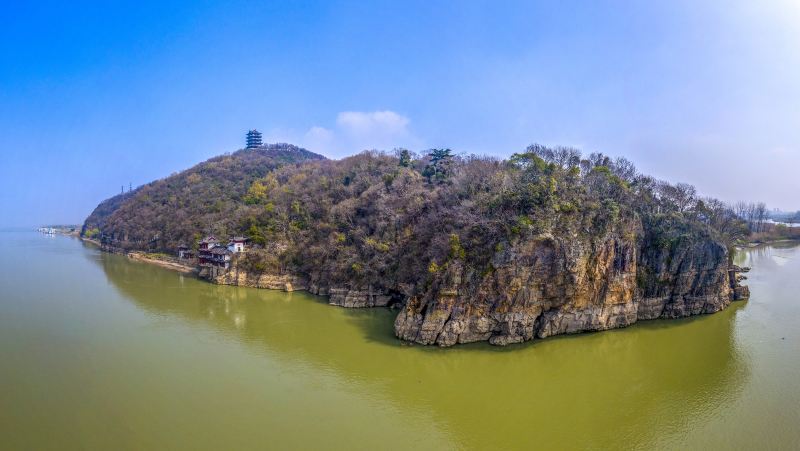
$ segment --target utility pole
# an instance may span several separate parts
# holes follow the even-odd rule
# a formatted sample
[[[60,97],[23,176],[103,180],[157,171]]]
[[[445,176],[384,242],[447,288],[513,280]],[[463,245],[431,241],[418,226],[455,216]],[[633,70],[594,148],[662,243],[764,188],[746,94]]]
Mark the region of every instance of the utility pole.
[[[129,192],[133,191],[132,190],[132,184],[133,183],[129,182]]]

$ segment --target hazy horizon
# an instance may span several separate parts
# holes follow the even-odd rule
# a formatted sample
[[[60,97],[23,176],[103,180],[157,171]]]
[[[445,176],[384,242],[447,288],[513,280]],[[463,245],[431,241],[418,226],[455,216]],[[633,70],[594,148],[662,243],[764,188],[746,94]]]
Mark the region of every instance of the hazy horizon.
[[[405,147],[420,152],[433,147],[505,158],[535,142],[630,158],[641,172],[667,181],[692,183],[702,195],[729,201],[765,201],[771,208],[798,211],[800,182],[794,175],[800,160],[800,55],[794,49],[800,38],[800,7],[789,0],[754,3],[745,1],[563,2],[556,6],[542,2],[400,2],[396,3],[308,2],[266,6],[253,2],[134,2],[109,6],[92,3],[8,5],[0,19],[0,184],[3,227],[32,226],[44,223],[81,223],[99,202],[120,192],[120,186],[138,186],[188,168],[210,157],[242,148],[247,129],[261,129],[265,142],[290,142],[335,159],[367,149]]]

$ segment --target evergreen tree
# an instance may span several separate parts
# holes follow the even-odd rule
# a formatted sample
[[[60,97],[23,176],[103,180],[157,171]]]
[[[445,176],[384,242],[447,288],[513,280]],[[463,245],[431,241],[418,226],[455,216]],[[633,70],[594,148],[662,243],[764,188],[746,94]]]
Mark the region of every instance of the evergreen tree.
[[[449,176],[452,157],[452,150],[448,148],[442,149],[431,149],[429,156],[429,162],[423,171],[423,175],[428,178],[429,181],[442,181]]]
[[[399,156],[399,165],[403,167],[410,167],[412,163],[412,160],[410,152],[406,149],[400,149]]]

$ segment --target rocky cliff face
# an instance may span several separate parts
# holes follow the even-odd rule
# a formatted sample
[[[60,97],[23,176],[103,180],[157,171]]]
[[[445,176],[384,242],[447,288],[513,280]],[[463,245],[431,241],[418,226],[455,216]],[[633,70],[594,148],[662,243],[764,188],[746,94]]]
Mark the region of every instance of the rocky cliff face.
[[[200,270],[199,276],[213,282],[218,284],[270,289],[280,290],[289,292],[294,291],[308,290],[308,282],[302,277],[283,274],[284,275],[266,273],[262,274],[252,274],[245,271],[241,270],[235,265],[227,271],[212,267],[205,267]]]
[[[462,283],[466,276],[460,266],[452,267],[439,285],[425,295],[409,299],[395,321],[395,332],[401,339],[426,344],[450,345],[487,340],[493,344],[502,345],[551,336],[624,327],[641,320],[660,318],[676,318],[720,311],[732,301],[737,284],[729,274],[727,249],[720,243],[708,237],[679,239],[664,247],[635,237],[641,233],[640,229],[626,235],[615,232],[596,240],[582,240],[575,237],[559,238],[548,236],[525,242],[495,256],[494,271],[482,278],[478,287],[473,290]]]
[[[396,335],[403,340],[429,345],[450,346],[460,343],[487,341],[496,345],[504,345],[557,335],[625,327],[638,321],[660,318],[676,318],[716,312],[725,308],[734,299],[746,297],[746,287],[739,286],[735,271],[729,267],[727,250],[722,244],[708,236],[676,235],[665,238],[647,235],[639,222],[620,225],[602,237],[556,236],[548,234],[525,240],[494,254],[490,271],[479,274],[455,260],[421,292],[415,293],[412,287],[330,287],[322,274],[313,274],[306,277],[268,274],[252,275],[233,266],[233,270],[208,277],[216,283],[288,290],[305,290],[328,297],[330,304],[346,307],[400,306],[394,326]]]

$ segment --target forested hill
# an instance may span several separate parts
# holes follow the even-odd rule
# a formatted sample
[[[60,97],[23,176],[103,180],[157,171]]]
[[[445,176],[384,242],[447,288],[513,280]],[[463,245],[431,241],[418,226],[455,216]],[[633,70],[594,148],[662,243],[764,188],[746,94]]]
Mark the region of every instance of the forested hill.
[[[748,231],[728,206],[714,199],[700,198],[691,185],[662,182],[641,174],[624,158],[612,159],[598,152],[584,157],[577,149],[534,145],[506,160],[483,157],[454,155],[449,149],[435,149],[427,154],[366,152],[339,160],[331,160],[292,145],[277,144],[215,157],[190,169],[102,202],[84,223],[83,235],[97,237],[115,248],[173,252],[182,243],[190,246],[205,234],[248,236],[256,248],[277,245],[280,252],[268,252],[271,262],[261,262],[260,267],[304,273],[323,267],[348,280],[359,279],[368,283],[384,279],[391,267],[403,272],[410,269],[398,263],[412,257],[416,269],[440,265],[462,247],[466,259],[483,272],[496,249],[540,235],[601,237],[627,220],[628,233],[652,239],[656,233],[671,237],[699,233],[730,244]],[[642,231],[630,224],[644,223]]]
[[[222,236],[239,232],[241,222],[248,209],[244,199],[253,182],[265,176],[276,168],[312,160],[324,160],[323,156],[289,144],[272,144],[253,149],[246,149],[212,158],[189,169],[108,199],[100,203],[86,220],[81,231],[84,236],[103,240],[118,247],[129,249],[172,250],[181,244],[191,245],[201,234],[216,233]]]
[[[402,149],[390,154],[372,151],[333,161],[290,145],[247,150],[219,157],[100,205],[84,225],[84,236],[98,236],[107,248],[174,252],[179,244],[193,245],[202,235],[213,234],[223,239],[236,234],[250,238],[249,250],[233,259],[234,270],[218,275],[206,274],[220,283],[269,287],[289,276],[291,288],[329,295],[332,304],[354,307],[396,304],[402,309],[395,322],[395,335],[406,340],[444,346],[482,340],[503,345],[563,333],[623,327],[640,319],[669,318],[716,312],[747,293],[730,270],[730,245],[749,234],[747,226],[728,206],[718,200],[699,197],[692,185],[664,183],[638,173],[629,161],[594,153],[585,157],[575,149],[534,145],[506,160],[453,154],[449,149],[433,149],[421,156]]]

